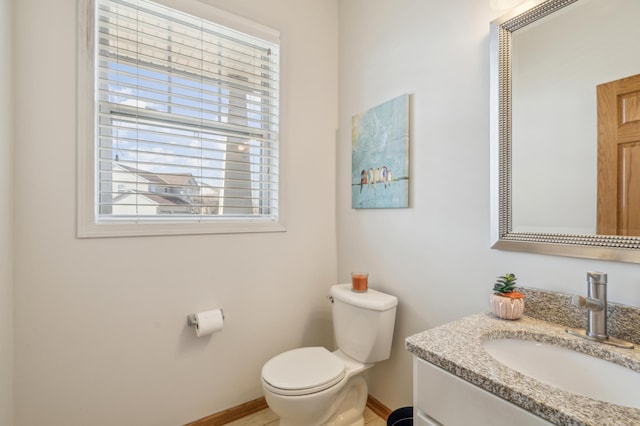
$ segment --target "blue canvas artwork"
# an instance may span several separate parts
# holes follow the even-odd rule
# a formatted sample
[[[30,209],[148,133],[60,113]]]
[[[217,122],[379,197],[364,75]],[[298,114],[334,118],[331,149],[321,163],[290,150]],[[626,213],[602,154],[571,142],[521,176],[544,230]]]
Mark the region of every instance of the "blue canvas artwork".
[[[358,209],[369,208],[408,208],[409,188],[409,95],[402,95],[370,109],[352,118],[352,208]]]

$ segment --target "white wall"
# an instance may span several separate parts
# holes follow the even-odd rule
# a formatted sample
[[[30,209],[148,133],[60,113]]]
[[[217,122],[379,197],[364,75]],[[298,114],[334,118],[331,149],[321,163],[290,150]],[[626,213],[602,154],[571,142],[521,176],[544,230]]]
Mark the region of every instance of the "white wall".
[[[337,145],[338,280],[346,281],[351,270],[369,270],[371,286],[397,295],[400,299],[392,358],[375,366],[370,375],[370,393],[391,408],[412,404],[411,357],[404,349],[404,338],[414,333],[488,308],[487,302],[495,277],[506,272],[517,273],[520,283],[535,287],[581,294],[586,292],[585,271],[594,269],[609,272],[609,300],[640,306],[640,265],[505,252],[490,249],[489,162],[489,22],[501,13],[490,9],[489,1],[463,0],[448,2],[426,2],[422,0],[340,0],[339,135]],[[350,121],[352,116],[402,93],[412,93],[411,179],[410,208],[393,210],[353,210],[350,206]]]
[[[75,239],[76,119],[75,84],[76,0],[21,0],[15,2],[15,192],[15,426],[130,425],[178,425],[262,396],[259,371],[266,359],[286,349],[304,345],[332,344],[328,288],[336,282],[335,194],[335,131],[337,127],[337,3],[320,0],[211,0],[207,2],[282,31],[283,85],[281,134],[286,147],[283,163],[288,179],[285,185],[287,233],[100,239]],[[186,314],[215,307],[225,308],[226,329],[208,338],[196,338],[194,331],[186,326]],[[0,211],[0,227],[6,228],[5,210]],[[6,152],[3,134],[1,149]],[[6,277],[2,276],[3,295]]]
[[[13,421],[13,318],[12,253],[12,128],[11,59],[11,0],[0,0],[0,425],[12,425]]]

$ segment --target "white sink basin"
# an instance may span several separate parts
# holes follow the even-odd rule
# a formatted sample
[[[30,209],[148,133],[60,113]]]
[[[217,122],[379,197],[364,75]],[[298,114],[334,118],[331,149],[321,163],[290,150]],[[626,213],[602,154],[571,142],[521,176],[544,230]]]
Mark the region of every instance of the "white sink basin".
[[[531,341],[505,338],[483,341],[483,347],[492,357],[509,367],[521,373],[534,378],[539,381],[562,389],[569,392],[583,395],[594,399],[629,407],[640,408],[640,373],[614,363],[558,346]]]

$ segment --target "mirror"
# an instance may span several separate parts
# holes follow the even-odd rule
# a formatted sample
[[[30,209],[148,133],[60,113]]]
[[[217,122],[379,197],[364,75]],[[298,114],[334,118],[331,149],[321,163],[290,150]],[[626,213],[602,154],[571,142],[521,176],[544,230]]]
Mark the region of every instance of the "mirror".
[[[537,0],[526,10],[519,9],[491,23],[491,134],[492,230],[493,248],[547,254],[614,260],[640,263],[640,236],[600,235],[596,233],[598,194],[598,134],[596,85],[640,73],[640,58],[634,45],[640,37],[640,26],[636,25],[640,12],[640,3],[636,0]]]

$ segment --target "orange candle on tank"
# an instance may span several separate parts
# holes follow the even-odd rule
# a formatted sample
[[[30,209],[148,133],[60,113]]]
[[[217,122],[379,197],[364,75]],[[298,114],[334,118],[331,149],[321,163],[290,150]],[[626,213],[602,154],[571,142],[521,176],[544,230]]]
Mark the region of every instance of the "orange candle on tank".
[[[352,281],[352,290],[356,292],[366,292],[368,289],[368,273],[351,273]]]

